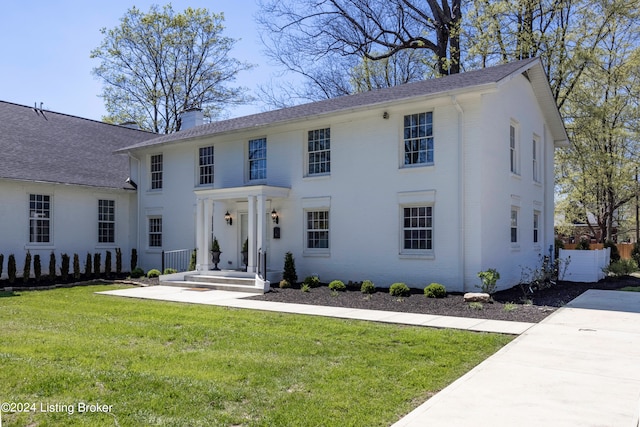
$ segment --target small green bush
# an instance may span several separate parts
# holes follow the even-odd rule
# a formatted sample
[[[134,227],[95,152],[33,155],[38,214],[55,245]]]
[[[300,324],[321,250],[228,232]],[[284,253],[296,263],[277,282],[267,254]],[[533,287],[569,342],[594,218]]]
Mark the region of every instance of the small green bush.
[[[164,275],[173,274],[177,273],[177,270],[172,268],[165,268],[164,272],[163,273]]]
[[[444,285],[437,283],[432,283],[424,288],[424,293],[427,298],[445,298],[447,295],[446,289]]]
[[[496,292],[496,286],[497,280],[501,278],[499,272],[495,269],[491,268],[491,269],[477,273],[477,276],[482,280],[482,285],[477,287],[481,288],[482,292],[487,293],[491,295]]]
[[[364,280],[362,283],[361,288],[361,292],[365,294],[371,294],[375,293],[375,286],[373,282],[369,280]]]
[[[10,284],[14,283],[16,279],[17,271],[15,256],[14,254],[10,254],[8,260],[8,279]]]
[[[484,306],[481,302],[470,302],[468,307],[474,310],[483,310]]]
[[[41,280],[41,264],[40,255],[36,254],[33,261],[34,263],[34,276],[37,283]]]
[[[283,275],[283,279],[287,281],[291,284],[295,284],[298,280],[296,270],[294,257],[290,251],[285,254]]]
[[[289,288],[292,286],[290,282],[288,280],[284,279],[279,282],[279,288],[284,289]]]
[[[320,281],[318,277],[316,276],[308,276],[304,279],[303,284],[305,284],[311,288],[314,288],[320,286]]]
[[[141,268],[137,267],[133,269],[130,274],[131,278],[139,278],[143,276],[145,276],[145,272]]]
[[[68,254],[64,253],[61,256],[61,278],[64,283],[68,280],[70,264],[70,258]]]
[[[334,281],[330,282],[328,286],[330,290],[335,291],[346,291],[346,286],[342,281],[338,280],[332,280]]]
[[[156,278],[160,276],[161,272],[157,269],[152,269],[147,272],[147,278]]]
[[[54,252],[53,251],[50,253],[49,268],[49,276],[50,280],[54,280],[56,276],[56,257]],[[0,265],[0,277],[1,275],[1,270],[2,270]]]
[[[589,240],[585,238],[581,238],[579,242],[577,244],[575,248],[575,250],[590,250],[590,244]]]
[[[27,283],[30,277],[31,269],[31,259],[32,259],[31,255],[29,251],[27,251],[25,258],[25,260],[23,272],[23,283]]]
[[[622,259],[611,263],[608,267],[604,268],[604,272],[615,277],[620,277],[628,275],[638,270],[638,266],[635,260],[631,259]]]
[[[410,295],[410,290],[408,286],[404,283],[399,282],[401,283],[396,283],[392,284],[389,290],[389,293],[393,296],[401,297]]]
[[[304,292],[310,292],[310,286],[307,284],[303,284],[301,287],[301,291]]]

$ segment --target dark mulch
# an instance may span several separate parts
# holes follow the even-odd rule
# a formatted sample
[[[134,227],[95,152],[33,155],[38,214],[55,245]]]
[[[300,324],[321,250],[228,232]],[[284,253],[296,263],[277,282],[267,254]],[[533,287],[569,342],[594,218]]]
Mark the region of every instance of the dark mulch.
[[[422,290],[412,290],[411,296],[400,298],[391,296],[386,289],[378,289],[376,293],[367,296],[361,293],[358,287],[352,287],[344,292],[331,292],[326,285],[312,289],[308,292],[302,292],[299,286],[286,289],[272,288],[271,292],[253,297],[250,299],[270,301],[355,308],[440,315],[537,323],[556,310],[589,289],[599,289],[614,290],[629,286],[640,286],[640,278],[628,276],[623,278],[609,278],[597,283],[583,283],[561,282],[550,288],[536,291],[530,296],[528,302],[523,302],[524,293],[517,287],[495,293],[492,303],[486,303],[474,308],[464,301],[462,294],[450,294],[445,298],[437,299],[424,297]]]

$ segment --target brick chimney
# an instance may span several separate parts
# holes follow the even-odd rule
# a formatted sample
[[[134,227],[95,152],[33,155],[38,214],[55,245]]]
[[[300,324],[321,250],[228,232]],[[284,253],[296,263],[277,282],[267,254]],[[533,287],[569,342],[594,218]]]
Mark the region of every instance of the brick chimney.
[[[199,126],[203,124],[203,113],[202,109],[198,108],[192,108],[181,113],[181,125],[180,130],[184,130],[192,128]]]

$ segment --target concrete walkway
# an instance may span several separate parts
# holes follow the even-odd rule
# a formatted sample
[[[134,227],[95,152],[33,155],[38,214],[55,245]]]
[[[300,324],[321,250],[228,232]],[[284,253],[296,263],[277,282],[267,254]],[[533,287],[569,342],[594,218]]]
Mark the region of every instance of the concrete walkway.
[[[639,427],[640,399],[640,293],[590,290],[537,324],[450,317],[246,300],[247,295],[234,292],[199,290],[162,286],[101,292],[110,295],[303,314],[367,320],[421,326],[454,328],[486,332],[496,332],[521,335],[516,339],[396,423],[393,427],[454,426],[580,427],[589,426]]]

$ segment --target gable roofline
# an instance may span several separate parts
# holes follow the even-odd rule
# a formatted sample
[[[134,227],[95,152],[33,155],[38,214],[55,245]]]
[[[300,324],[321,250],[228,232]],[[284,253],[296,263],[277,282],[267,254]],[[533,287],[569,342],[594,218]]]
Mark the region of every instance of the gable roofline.
[[[435,98],[454,95],[471,91],[489,90],[523,73],[531,74],[534,78],[529,78],[546,120],[550,123],[550,128],[556,145],[568,144],[568,138],[559,112],[556,106],[539,58],[530,58],[514,62],[462,73],[344,96],[215,122],[151,139],[116,151],[120,153],[129,152],[151,147],[155,147],[208,137],[218,136],[251,130],[257,130],[274,125],[283,125],[342,113],[342,114],[393,105],[404,101]]]

